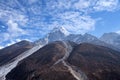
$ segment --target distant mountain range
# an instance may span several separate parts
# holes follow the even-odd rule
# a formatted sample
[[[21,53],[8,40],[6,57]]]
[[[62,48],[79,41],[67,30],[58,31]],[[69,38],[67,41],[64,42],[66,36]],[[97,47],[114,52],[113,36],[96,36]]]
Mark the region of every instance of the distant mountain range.
[[[25,40],[22,41],[7,47],[0,50],[0,80],[120,80],[120,35],[116,33],[106,33],[102,36],[99,38],[87,33],[83,35],[79,34],[70,34],[65,28],[61,27],[62,28],[55,28],[43,38],[40,39],[34,42],[25,41]]]
[[[98,45],[99,45],[111,48],[115,50],[116,50],[120,51],[120,34],[114,33],[107,33],[103,34],[100,38],[98,38],[90,34],[86,33],[84,35],[78,34],[71,34],[68,32],[67,31],[64,27],[59,27],[61,28],[55,28],[43,38],[40,39],[35,42],[37,44],[39,44],[44,45],[54,41],[58,41],[67,40],[72,41],[79,44],[84,42],[93,44]]]
[[[112,45],[113,45],[118,48],[120,49],[120,34],[115,33],[111,32],[112,33],[107,33],[103,34],[101,38],[100,39],[100,40]]]

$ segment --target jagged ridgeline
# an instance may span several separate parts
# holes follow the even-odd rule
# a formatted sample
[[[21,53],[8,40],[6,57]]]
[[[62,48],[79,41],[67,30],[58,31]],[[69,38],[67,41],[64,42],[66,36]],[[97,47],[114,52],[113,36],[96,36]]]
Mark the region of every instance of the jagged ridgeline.
[[[120,55],[119,40],[120,35],[116,33],[107,33],[103,35],[100,39],[92,35],[88,34],[87,33],[83,35],[79,34],[71,34],[63,27],[58,27],[60,28],[55,28],[43,38],[40,39],[34,42],[25,41],[25,40],[12,45],[0,50],[0,80],[51,80],[120,80]]]
[[[120,80],[120,52],[116,51],[106,47],[95,45],[87,43],[77,44],[73,42],[65,41],[58,41],[56,42],[50,43],[47,45],[38,50],[28,57],[19,62],[17,66],[7,74],[6,79],[7,80]]]

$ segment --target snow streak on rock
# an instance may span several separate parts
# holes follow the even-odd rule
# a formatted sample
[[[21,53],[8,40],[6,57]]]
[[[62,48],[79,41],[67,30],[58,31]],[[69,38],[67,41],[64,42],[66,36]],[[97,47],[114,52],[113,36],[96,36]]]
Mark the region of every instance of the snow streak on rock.
[[[66,49],[67,49],[65,54],[63,58],[59,59],[54,65],[58,64],[58,63],[63,61],[67,59],[69,57],[70,53],[72,50],[71,44],[70,46],[68,42],[68,45],[67,42],[63,41],[62,41]]]
[[[74,77],[76,80],[86,80],[86,76],[84,77],[82,72],[81,71],[77,72],[75,70],[74,71],[72,67],[68,65],[65,61],[69,56],[72,50],[72,46],[68,43],[64,41],[62,41],[65,46],[66,50],[66,53],[63,58],[59,59],[54,65],[58,64],[58,63],[62,62],[65,67],[67,67],[70,72]]]
[[[5,76],[14,68],[17,66],[18,62],[22,60],[32,54],[38,50],[43,46],[40,45],[38,45],[36,46],[31,49],[27,51],[26,51],[14,59],[14,61],[8,64],[4,65],[0,67],[0,80],[5,80]]]

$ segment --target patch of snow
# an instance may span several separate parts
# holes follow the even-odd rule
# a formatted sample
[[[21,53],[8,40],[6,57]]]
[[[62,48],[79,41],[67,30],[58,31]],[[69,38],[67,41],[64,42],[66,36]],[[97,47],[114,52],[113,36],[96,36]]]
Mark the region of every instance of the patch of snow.
[[[66,54],[65,54],[63,58],[59,59],[57,62],[56,61],[54,65],[55,65],[65,60],[69,57],[70,53],[72,50],[72,48],[70,44],[68,47],[68,43],[67,45],[65,41],[62,41],[65,46],[65,48],[67,48]]]
[[[75,78],[78,80],[84,80],[82,79],[81,78],[80,74],[76,72],[76,71],[72,69],[72,67],[68,65],[65,61],[62,61],[63,65],[67,67],[70,72],[74,77]]]
[[[50,32],[54,32],[59,31],[65,35],[66,36],[68,36],[70,33],[63,27],[56,27]]]
[[[0,49],[3,49],[5,47],[1,46],[0,45]]]

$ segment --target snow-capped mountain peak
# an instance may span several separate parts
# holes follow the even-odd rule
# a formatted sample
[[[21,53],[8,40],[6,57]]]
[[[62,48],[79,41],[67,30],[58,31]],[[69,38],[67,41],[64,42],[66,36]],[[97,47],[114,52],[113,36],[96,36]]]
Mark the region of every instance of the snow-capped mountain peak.
[[[70,34],[63,26],[61,27],[56,27],[52,29],[51,33],[56,32],[60,32],[64,34],[66,36],[68,36]]]

